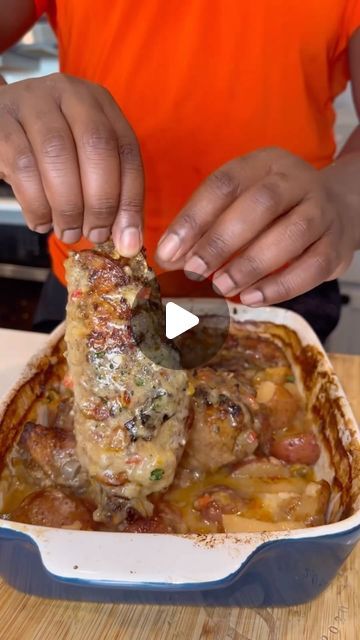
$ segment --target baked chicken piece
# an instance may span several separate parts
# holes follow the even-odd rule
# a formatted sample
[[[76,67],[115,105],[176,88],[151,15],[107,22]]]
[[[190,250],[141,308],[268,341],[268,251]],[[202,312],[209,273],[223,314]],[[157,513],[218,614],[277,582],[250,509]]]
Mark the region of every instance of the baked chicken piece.
[[[188,441],[181,464],[184,468],[207,472],[216,470],[225,465],[236,463],[250,455],[257,449],[259,443],[258,434],[266,417],[256,400],[256,391],[247,381],[232,373],[220,370],[216,371],[209,367],[193,371],[191,378],[191,383],[194,388],[193,404],[194,408],[194,420]]]
[[[22,501],[20,505],[9,514],[8,517],[18,522],[33,524],[42,526],[89,530],[94,529],[94,525],[91,515],[91,508],[78,498],[53,487],[49,487],[30,494]]]
[[[74,393],[74,420],[78,459],[89,475],[97,491],[96,501],[98,508],[94,518],[106,521],[113,510],[119,512],[119,498],[145,505],[144,511],[150,506],[145,497],[153,492],[165,489],[170,485],[187,439],[190,409],[187,373],[174,367],[178,358],[177,352],[158,334],[158,343],[154,346],[164,354],[163,362],[172,364],[173,369],[151,362],[138,346],[132,327],[132,306],[138,293],[145,287],[154,287],[154,274],[148,267],[143,252],[130,259],[120,257],[111,242],[94,249],[72,254],[66,263],[68,290],[67,320],[66,329],[67,360]],[[159,317],[149,315],[140,319],[144,326],[144,340],[150,333],[148,323],[158,323]]]
[[[61,428],[44,426],[28,422],[25,426],[16,450],[23,459],[29,474],[36,480],[44,482],[44,478],[48,480],[48,483],[69,488],[83,493],[88,487],[88,480],[86,472],[81,466],[76,456],[76,444],[73,432]]]

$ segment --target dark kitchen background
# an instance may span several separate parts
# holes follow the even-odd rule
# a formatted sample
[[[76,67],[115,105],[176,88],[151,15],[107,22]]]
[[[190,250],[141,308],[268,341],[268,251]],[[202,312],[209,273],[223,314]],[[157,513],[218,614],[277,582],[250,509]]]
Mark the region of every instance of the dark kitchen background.
[[[37,305],[42,286],[49,272],[50,263],[47,248],[47,237],[30,231],[26,226],[20,208],[9,185],[5,181],[0,182],[0,327],[14,329],[31,330],[33,314]],[[45,75],[58,71],[57,43],[47,23],[44,18],[12,48],[0,56],[0,72],[9,83],[27,78]]]
[[[4,182],[0,180],[0,323],[2,327],[16,329],[31,330],[32,318],[37,304],[43,283],[47,276],[50,264],[47,248],[47,237],[31,231],[25,226],[22,215],[17,206],[11,188]]]

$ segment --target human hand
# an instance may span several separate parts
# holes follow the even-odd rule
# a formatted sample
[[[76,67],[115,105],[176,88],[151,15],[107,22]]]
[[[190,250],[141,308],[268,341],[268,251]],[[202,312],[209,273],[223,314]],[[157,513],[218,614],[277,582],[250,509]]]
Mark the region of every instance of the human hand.
[[[0,177],[10,184],[21,206],[28,226],[41,233],[47,233],[53,225],[56,235],[66,243],[76,243],[82,235],[96,243],[105,241],[112,233],[115,244],[124,257],[135,255],[142,245],[143,173],[140,152],[134,132],[108,91],[98,85],[63,74],[57,73],[45,77],[18,82],[0,87]]]
[[[232,160],[213,173],[197,190],[160,240],[157,251],[157,259],[160,265],[168,270],[181,268],[204,277],[214,274],[213,283],[224,295],[232,297],[240,293],[241,302],[250,306],[279,303],[299,295],[323,282],[337,277],[347,268],[358,245],[360,223],[354,219],[353,208],[346,206],[334,184],[334,172],[326,170],[318,171],[297,156],[277,148],[268,148]]]

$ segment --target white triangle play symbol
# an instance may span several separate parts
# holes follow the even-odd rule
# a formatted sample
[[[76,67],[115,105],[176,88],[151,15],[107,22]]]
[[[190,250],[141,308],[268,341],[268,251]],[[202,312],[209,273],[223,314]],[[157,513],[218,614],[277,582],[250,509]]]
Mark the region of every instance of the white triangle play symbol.
[[[169,301],[166,305],[166,337],[169,339],[173,339],[197,325],[199,322],[199,318],[195,315],[177,304]]]

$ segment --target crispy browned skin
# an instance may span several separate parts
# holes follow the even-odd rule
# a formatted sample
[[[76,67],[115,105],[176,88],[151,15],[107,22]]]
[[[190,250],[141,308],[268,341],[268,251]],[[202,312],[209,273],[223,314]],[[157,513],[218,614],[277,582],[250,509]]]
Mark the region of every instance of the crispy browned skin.
[[[35,462],[37,466],[41,468],[44,473],[53,483],[75,489],[85,488],[88,482],[88,478],[84,469],[82,469],[76,454],[76,446],[75,437],[73,433],[64,429],[47,427],[29,422],[25,426],[18,447],[31,457],[31,462]],[[29,471],[31,474],[31,466],[29,466]],[[33,473],[36,475],[36,468]]]
[[[19,506],[9,515],[11,519],[20,522],[43,526],[72,528],[88,530],[93,528],[93,522],[90,510],[86,507],[84,503],[75,497],[64,493],[60,490],[55,488],[49,488],[32,493],[26,497]]]
[[[258,437],[255,428],[259,424],[260,409],[255,399],[255,391],[248,385],[239,383],[238,378],[231,373],[205,368],[194,372],[191,381],[195,388],[194,399],[194,420],[182,463],[187,468],[205,471],[213,471],[224,465],[236,462],[253,453],[258,445]]]
[[[67,260],[66,267],[69,295],[66,336],[68,366],[74,387],[75,409],[75,433],[78,457],[91,478],[114,495],[129,499],[142,499],[154,491],[168,487],[171,483],[187,438],[187,421],[190,400],[187,391],[187,376],[185,372],[160,366],[147,359],[135,342],[131,324],[132,305],[139,291],[153,281],[153,272],[148,268],[143,252],[131,259],[120,258],[112,244],[108,243],[97,249],[74,254]],[[159,348],[163,350],[164,361],[177,359],[177,353],[159,338]],[[98,495],[104,496],[103,489]],[[99,512],[96,517],[103,518]]]

